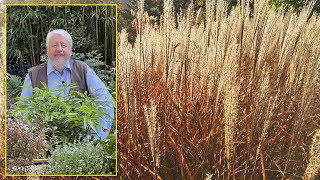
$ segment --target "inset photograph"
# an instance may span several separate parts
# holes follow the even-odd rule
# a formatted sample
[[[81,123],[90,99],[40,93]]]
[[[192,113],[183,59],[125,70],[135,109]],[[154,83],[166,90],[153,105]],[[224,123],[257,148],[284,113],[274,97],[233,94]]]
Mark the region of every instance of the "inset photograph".
[[[76,5],[11,5],[7,4],[5,8],[6,21],[5,25],[6,39],[6,164],[6,176],[32,175],[69,176],[93,176],[116,176],[117,168],[116,163],[117,159],[116,138],[117,131],[116,126],[116,65],[117,5],[112,4]]]

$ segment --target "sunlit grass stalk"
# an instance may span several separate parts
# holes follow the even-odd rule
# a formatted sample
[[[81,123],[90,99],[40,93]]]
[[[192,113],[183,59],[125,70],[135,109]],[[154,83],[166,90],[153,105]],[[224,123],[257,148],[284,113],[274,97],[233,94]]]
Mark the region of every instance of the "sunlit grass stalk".
[[[310,150],[310,157],[308,165],[306,169],[305,176],[306,178],[311,180],[314,179],[315,179],[320,176],[319,174],[320,172],[320,130],[317,130],[313,136],[312,143]]]
[[[147,122],[148,134],[150,143],[150,147],[153,159],[153,162],[155,166],[154,171],[155,169],[155,174],[157,177],[157,170],[159,167],[160,162],[159,149],[160,128],[160,126],[157,119],[156,120],[157,114],[157,106],[154,101],[151,101],[151,103],[150,107],[144,107],[145,111],[146,121]]]

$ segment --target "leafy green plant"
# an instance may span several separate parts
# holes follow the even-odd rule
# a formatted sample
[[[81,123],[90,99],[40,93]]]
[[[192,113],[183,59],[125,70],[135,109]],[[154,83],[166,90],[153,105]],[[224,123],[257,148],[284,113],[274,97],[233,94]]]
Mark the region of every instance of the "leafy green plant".
[[[19,97],[18,106],[12,113],[19,117],[27,124],[33,124],[35,125],[40,122],[48,122],[47,139],[48,141],[54,136],[56,136],[59,144],[64,143],[73,142],[76,140],[83,140],[88,132],[92,129],[97,133],[97,126],[103,127],[103,125],[97,121],[101,118],[108,118],[109,116],[105,111],[104,105],[100,104],[95,98],[89,97],[80,92],[73,91],[74,85],[70,85],[71,90],[67,96],[62,95],[66,90],[67,86],[58,90],[49,90],[47,86],[44,84],[44,89],[25,87],[25,88],[33,90],[33,95],[29,97]]]
[[[48,167],[50,174],[111,174],[116,172],[112,171],[114,164],[112,161],[108,161],[111,157],[104,151],[104,147],[100,144],[94,145],[93,142],[87,142],[83,143],[70,143],[59,146],[53,151],[52,150],[52,155],[49,159],[49,163]]]

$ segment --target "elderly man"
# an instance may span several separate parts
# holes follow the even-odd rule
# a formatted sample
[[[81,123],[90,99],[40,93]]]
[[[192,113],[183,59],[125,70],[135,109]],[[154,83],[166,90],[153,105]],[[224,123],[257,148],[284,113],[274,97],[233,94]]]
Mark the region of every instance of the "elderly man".
[[[56,29],[48,33],[46,39],[46,44],[48,61],[44,63],[29,69],[24,82],[24,86],[37,87],[42,88],[41,82],[45,82],[50,90],[57,90],[75,82],[78,87],[75,90],[82,92],[88,92],[93,97],[102,101],[106,106],[106,110],[108,115],[113,118],[114,116],[114,109],[112,106],[112,97],[102,81],[88,65],[81,61],[71,59],[73,42],[71,35],[63,29]],[[100,123],[104,125],[107,129],[98,128],[99,136],[104,139],[109,133],[112,123],[112,122],[104,120],[99,120]],[[33,91],[23,88],[21,96],[24,97],[28,97],[32,95]],[[71,89],[68,86],[64,95],[67,95]],[[90,91],[92,87],[94,89],[94,93]]]

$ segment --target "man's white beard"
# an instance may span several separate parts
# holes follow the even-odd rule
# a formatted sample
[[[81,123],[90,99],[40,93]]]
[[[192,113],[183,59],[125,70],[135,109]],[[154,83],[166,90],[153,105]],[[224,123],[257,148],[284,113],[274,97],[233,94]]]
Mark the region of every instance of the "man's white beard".
[[[68,60],[62,59],[60,59],[53,61],[49,59],[50,62],[57,71],[62,72],[65,68],[67,66]]]

